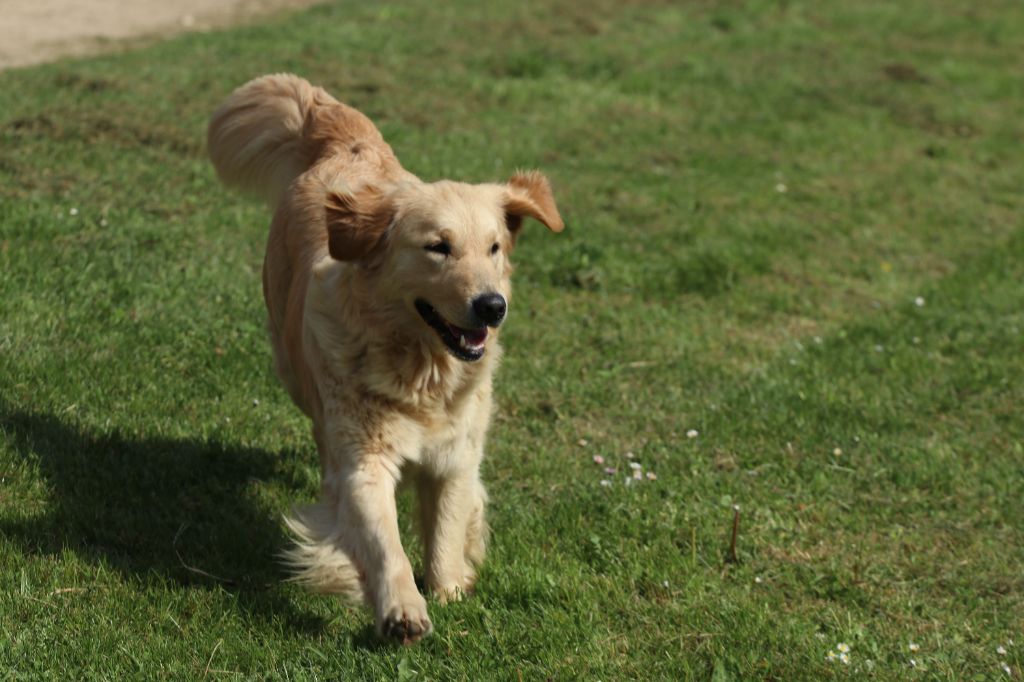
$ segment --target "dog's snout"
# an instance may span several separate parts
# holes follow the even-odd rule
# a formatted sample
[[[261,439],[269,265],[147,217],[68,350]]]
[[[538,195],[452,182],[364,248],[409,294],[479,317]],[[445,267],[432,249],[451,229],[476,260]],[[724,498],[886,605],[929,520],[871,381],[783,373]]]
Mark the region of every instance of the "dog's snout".
[[[472,303],[472,307],[475,314],[484,324],[494,327],[501,323],[505,316],[507,311],[507,303],[505,298],[501,294],[495,293],[489,293],[476,297]]]

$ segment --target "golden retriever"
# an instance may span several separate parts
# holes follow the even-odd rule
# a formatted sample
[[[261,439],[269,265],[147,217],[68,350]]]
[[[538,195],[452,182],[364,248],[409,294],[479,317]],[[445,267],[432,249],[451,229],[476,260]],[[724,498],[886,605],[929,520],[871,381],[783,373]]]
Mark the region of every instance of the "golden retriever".
[[[492,407],[492,380],[500,355],[499,332],[510,298],[510,252],[526,216],[557,232],[564,228],[547,179],[538,172],[517,173],[505,184],[468,184],[450,181],[424,182],[404,169],[371,120],[295,75],[277,74],[254,79],[231,94],[209,120],[207,149],[222,181],[267,198],[275,208],[263,267],[263,284],[276,371],[295,403],[312,419],[322,475],[319,502],[296,510],[287,523],[298,538],[287,556],[297,578],[318,590],[364,600],[373,608],[378,634],[408,644],[432,632],[432,624],[401,543],[395,503],[396,486],[403,475],[417,484],[425,558],[425,585],[442,602],[459,598],[472,587],[486,546],[485,491],[478,476]]]

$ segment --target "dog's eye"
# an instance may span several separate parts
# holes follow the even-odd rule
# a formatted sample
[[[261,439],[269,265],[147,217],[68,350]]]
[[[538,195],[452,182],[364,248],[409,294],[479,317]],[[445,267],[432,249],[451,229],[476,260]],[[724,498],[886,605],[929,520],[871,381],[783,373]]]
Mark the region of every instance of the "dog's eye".
[[[498,243],[494,243],[491,248],[490,250],[490,254],[493,255],[497,254],[500,248]]]
[[[446,256],[451,255],[451,245],[446,241],[441,241],[424,246],[425,249],[430,252],[437,253]]]

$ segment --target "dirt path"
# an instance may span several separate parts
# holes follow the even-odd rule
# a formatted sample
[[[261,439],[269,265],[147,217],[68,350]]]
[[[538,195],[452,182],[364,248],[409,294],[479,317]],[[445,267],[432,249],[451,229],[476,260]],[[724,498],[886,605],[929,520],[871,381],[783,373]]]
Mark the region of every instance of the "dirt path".
[[[3,0],[0,4],[0,69],[44,62],[65,56],[77,56],[115,50],[131,39],[164,37],[187,31],[202,30],[242,22],[253,17],[285,9],[299,8],[315,4],[318,0]]]

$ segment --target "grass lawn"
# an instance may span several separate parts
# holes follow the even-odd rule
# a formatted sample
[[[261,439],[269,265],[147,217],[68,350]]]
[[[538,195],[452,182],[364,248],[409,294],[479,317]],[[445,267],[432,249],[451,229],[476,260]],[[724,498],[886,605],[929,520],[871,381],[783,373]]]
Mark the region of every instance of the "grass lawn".
[[[386,6],[346,1],[238,30],[192,35],[121,54],[0,73],[0,581],[0,679],[392,679],[1003,680],[1024,676],[1024,16],[1020,2],[931,0],[572,3],[411,0]],[[309,426],[273,377],[258,275],[269,217],[261,206],[228,193],[216,181],[203,149],[206,116],[229,91],[255,74],[297,71],[373,117],[408,169],[426,179],[501,180],[523,166],[547,171],[570,228],[559,236],[529,224],[517,249],[516,287],[485,470],[494,540],[474,598],[432,611],[435,636],[407,650],[376,642],[368,613],[282,583],[283,511],[316,494],[318,470]],[[741,510],[735,563],[728,562],[734,504]],[[629,483],[628,455],[657,478]],[[840,642],[850,647],[848,664],[826,658]],[[417,566],[420,549],[407,522],[407,546]]]

